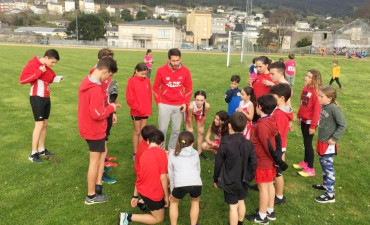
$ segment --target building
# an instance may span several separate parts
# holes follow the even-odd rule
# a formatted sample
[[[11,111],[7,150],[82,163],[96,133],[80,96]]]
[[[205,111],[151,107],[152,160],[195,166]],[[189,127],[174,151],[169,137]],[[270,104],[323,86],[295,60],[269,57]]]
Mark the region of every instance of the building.
[[[62,4],[58,3],[51,3],[51,2],[47,4],[47,8],[49,13],[51,14],[58,15],[63,14],[63,8]]]
[[[194,43],[192,44],[203,47],[209,46],[209,40],[212,34],[211,32],[212,24],[212,17],[211,13],[207,12],[197,12],[193,11],[187,15],[186,26],[186,31],[192,31],[194,34]]]
[[[0,0],[0,12],[10,12],[14,7],[15,9],[15,4],[13,0]]]
[[[225,25],[227,22],[227,18],[223,16],[219,15],[212,15],[211,29],[211,33],[214,34],[224,34],[226,33],[225,29]]]
[[[95,7],[94,0],[79,0],[79,7],[80,11],[87,13],[94,13],[95,11]]]
[[[116,12],[116,8],[112,7],[109,5],[110,6],[106,7],[106,11],[112,16],[113,14],[114,16]]]
[[[118,47],[128,48],[161,49],[180,48],[182,41],[182,33],[179,27],[174,26],[172,23],[157,20],[149,19],[147,20],[142,20],[123,23],[119,24],[118,29],[119,36],[118,39]]]
[[[25,33],[30,32],[35,34],[44,36],[48,37],[57,36],[63,38],[67,37],[66,33],[67,29],[65,28],[59,28],[41,27],[20,27],[16,29],[15,28],[14,33]]]
[[[33,13],[38,14],[46,14],[47,12],[47,7],[43,5],[34,5],[30,7],[30,9]]]
[[[335,31],[331,30],[321,30],[313,32],[312,44],[313,48],[318,49],[332,49],[335,47],[345,51],[350,50],[357,48],[364,49],[370,48],[370,25],[362,20],[357,18],[356,20]]]
[[[75,11],[75,1],[73,0],[66,0],[64,3],[64,11],[67,12]]]

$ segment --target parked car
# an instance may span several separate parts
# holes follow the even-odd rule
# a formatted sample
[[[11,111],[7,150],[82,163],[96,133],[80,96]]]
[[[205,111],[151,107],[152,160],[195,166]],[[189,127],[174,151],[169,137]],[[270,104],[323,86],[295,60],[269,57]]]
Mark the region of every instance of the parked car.
[[[45,44],[45,45],[49,44],[47,40],[42,40],[38,43],[41,44]]]
[[[208,51],[214,50],[213,49],[213,47],[209,46],[208,47],[204,47],[201,49]]]
[[[223,52],[227,52],[228,50],[228,48],[226,47],[222,47],[221,50]]]

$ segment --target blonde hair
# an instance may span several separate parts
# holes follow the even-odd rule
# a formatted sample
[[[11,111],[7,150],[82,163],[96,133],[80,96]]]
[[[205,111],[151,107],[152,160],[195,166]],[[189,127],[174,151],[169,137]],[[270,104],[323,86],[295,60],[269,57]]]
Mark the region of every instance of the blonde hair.
[[[309,72],[313,75],[312,80],[312,85],[316,91],[317,93],[322,86],[322,80],[320,71],[319,71],[315,69],[311,69],[311,70],[306,71]]]
[[[339,106],[336,100],[337,96],[337,93],[335,88],[331,86],[325,86],[320,88],[320,91],[329,98],[331,98],[331,103],[333,103],[337,105],[338,106]]]

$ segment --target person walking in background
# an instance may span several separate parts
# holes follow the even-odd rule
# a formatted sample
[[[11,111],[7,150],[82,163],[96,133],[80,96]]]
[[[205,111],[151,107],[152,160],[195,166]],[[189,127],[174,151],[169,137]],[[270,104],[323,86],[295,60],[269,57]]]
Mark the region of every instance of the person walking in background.
[[[181,53],[179,49],[173,48],[168,51],[168,62],[157,70],[155,81],[153,87],[153,95],[157,105],[158,105],[158,129],[163,132],[164,136],[166,137],[167,132],[170,121],[172,122],[172,125],[170,139],[168,145],[168,150],[175,149],[183,118],[183,114],[186,110],[192,95],[192,89],[193,85],[190,71],[181,63]],[[166,150],[166,145],[165,141],[162,147]]]
[[[338,62],[339,61],[335,60],[333,61],[332,76],[332,77],[330,81],[329,86],[330,84],[331,86],[334,81],[335,80],[339,87],[339,90],[342,90],[342,86],[339,80],[340,74],[340,65],[339,67]]]
[[[144,62],[146,65],[148,69],[148,71],[146,75],[146,77],[150,79],[152,69],[152,65],[154,62],[153,58],[151,54],[152,54],[152,50],[150,49],[148,49],[145,56],[144,57]]]
[[[285,63],[285,69],[286,67],[285,74],[285,78],[291,86],[293,86],[295,82],[296,70],[296,62],[294,60],[295,56],[294,54],[290,54],[288,55],[289,61],[288,59]]]

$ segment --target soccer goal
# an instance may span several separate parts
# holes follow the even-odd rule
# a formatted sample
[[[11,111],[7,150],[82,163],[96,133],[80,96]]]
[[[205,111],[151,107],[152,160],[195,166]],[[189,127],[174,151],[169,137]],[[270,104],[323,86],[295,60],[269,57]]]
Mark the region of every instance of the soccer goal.
[[[249,39],[248,32],[247,31],[243,32],[239,32],[229,31],[227,59],[226,67],[230,67],[232,63],[237,63],[236,61],[231,63],[231,53],[240,53],[240,59],[239,63],[241,63],[245,65],[245,66],[249,66],[251,64],[253,56],[254,50],[253,45],[250,41]]]

